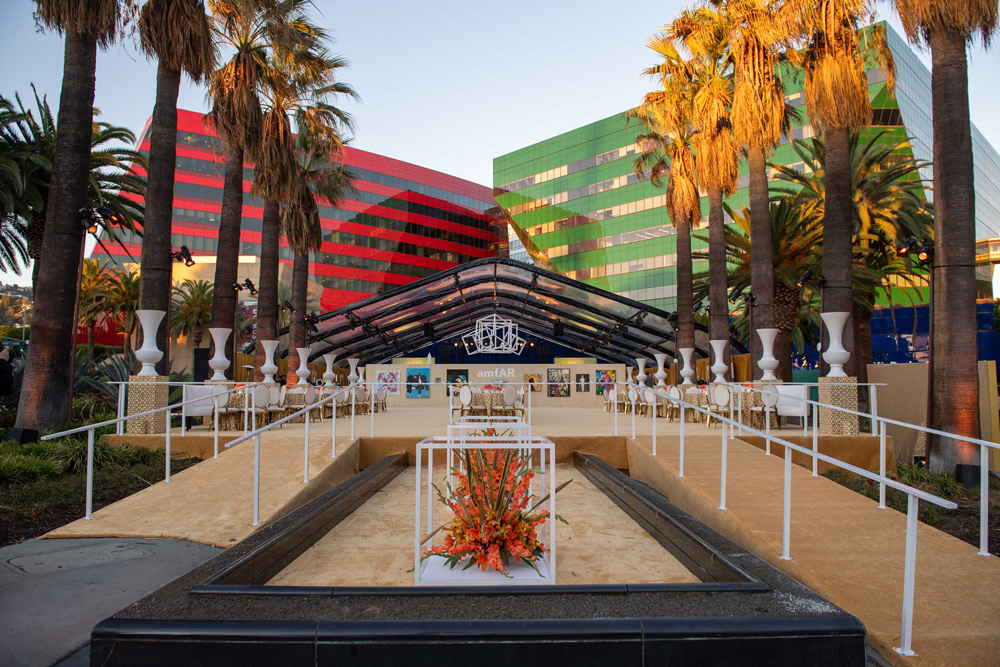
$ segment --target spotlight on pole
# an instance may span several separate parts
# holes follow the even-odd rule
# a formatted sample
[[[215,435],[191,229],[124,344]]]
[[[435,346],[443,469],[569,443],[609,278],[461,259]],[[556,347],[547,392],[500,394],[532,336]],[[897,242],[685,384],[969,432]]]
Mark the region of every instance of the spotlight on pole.
[[[170,254],[171,259],[177,261],[183,261],[187,267],[194,266],[196,263],[186,245],[182,245],[179,250],[175,251]]]
[[[98,219],[99,221],[99,216],[90,207],[83,207],[77,211],[79,212],[81,228],[87,232],[92,234],[96,234],[99,228]]]
[[[125,224],[126,220],[124,216],[105,206],[95,208],[96,213],[106,222],[110,224],[119,226]]]

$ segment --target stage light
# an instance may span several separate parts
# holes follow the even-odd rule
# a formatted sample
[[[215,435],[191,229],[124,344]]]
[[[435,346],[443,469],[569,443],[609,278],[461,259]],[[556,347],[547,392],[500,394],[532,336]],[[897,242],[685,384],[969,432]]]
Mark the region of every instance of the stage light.
[[[123,225],[126,221],[124,217],[105,206],[102,206],[95,209],[96,213],[106,222],[115,225]]]

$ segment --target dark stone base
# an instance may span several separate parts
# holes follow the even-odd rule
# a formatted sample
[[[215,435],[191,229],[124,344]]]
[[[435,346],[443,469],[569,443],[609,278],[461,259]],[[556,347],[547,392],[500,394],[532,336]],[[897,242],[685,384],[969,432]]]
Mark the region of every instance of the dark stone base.
[[[623,475],[593,457],[577,458],[579,468],[657,539],[681,545],[673,549],[703,581],[695,584],[481,587],[264,587],[270,577],[396,475],[406,465],[404,456],[387,458],[260,531],[200,567],[99,624],[92,633],[91,665],[405,665],[462,666],[498,663],[600,665],[732,664],[747,665],[863,665],[865,661],[865,628],[858,620],[680,510],[656,491]]]

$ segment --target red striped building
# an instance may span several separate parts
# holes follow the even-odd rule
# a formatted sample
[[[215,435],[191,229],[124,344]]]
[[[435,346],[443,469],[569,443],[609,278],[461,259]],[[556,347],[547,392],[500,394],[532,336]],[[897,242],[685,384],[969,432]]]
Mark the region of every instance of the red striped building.
[[[322,287],[321,310],[330,310],[413,281],[439,271],[478,258],[508,255],[506,225],[497,214],[491,188],[401,161],[349,147],[345,149],[344,162],[355,173],[357,193],[333,208],[324,198],[318,198],[323,237],[322,249],[310,255],[310,278]],[[172,235],[174,249],[186,244],[195,258],[215,255],[223,189],[225,154],[210,121],[201,113],[179,110]],[[244,200],[240,255],[259,256],[263,201],[250,194],[254,165],[244,164]],[[120,246],[103,240],[118,265],[131,261]],[[125,245],[136,260],[141,256],[141,238],[125,235]],[[294,256],[283,238],[280,251],[281,261],[290,265]],[[140,138],[139,151],[149,151],[149,122]],[[107,256],[101,251],[94,256]]]

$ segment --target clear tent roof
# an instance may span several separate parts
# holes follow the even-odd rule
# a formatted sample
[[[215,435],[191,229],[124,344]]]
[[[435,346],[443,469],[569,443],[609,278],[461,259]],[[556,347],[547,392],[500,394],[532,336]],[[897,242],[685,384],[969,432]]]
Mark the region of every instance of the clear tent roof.
[[[396,356],[404,356],[427,345],[473,330],[478,319],[494,313],[514,321],[523,333],[557,343],[608,362],[633,363],[636,357],[650,357],[658,351],[676,357],[674,330],[669,320],[670,313],[530,265],[504,258],[487,258],[460,265],[420,280],[318,316],[315,330],[309,333],[310,359],[332,352],[339,362],[353,356],[362,358],[362,364],[383,363]],[[709,357],[708,331],[703,325],[696,324],[695,339],[696,357]],[[738,352],[744,348],[733,341]]]

